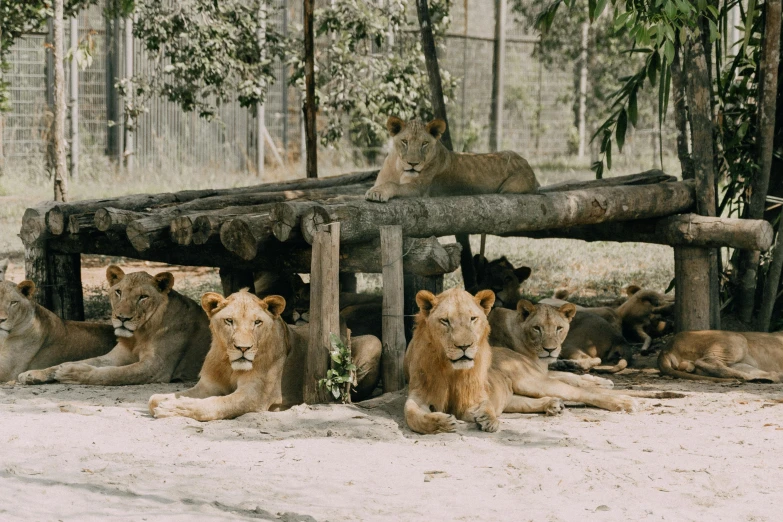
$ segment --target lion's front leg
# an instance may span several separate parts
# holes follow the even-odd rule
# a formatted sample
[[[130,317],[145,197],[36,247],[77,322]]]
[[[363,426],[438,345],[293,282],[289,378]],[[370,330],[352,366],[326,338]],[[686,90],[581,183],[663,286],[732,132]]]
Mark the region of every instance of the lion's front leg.
[[[565,372],[551,371],[547,373],[549,377],[573,386],[580,387],[596,387],[610,389],[614,387],[614,383],[609,379],[587,374],[581,375]]]
[[[406,423],[412,431],[423,434],[432,434],[456,431],[456,418],[452,415],[440,412],[434,412],[430,411],[429,407],[423,399],[412,393],[406,401],[404,409]]]
[[[192,418],[199,421],[207,421],[227,419],[231,419],[247,413],[268,410],[268,405],[263,405],[258,403],[244,391],[238,390],[230,395],[200,399],[188,397],[171,397],[160,401],[151,411],[152,415],[157,418],[180,416]]]
[[[468,419],[462,419],[465,420],[471,420],[477,423],[480,429],[487,432],[496,432],[499,428],[499,421],[496,413],[492,405],[489,400],[485,400],[468,412]]]
[[[46,384],[56,382],[55,373],[59,366],[55,366],[46,369],[38,370],[29,370],[18,375],[17,380],[18,383],[27,385]]]
[[[375,186],[369,189],[365,195],[365,199],[370,201],[385,202],[397,197],[413,197],[426,195],[424,190],[416,183],[406,183],[402,184],[391,182],[387,182]]]

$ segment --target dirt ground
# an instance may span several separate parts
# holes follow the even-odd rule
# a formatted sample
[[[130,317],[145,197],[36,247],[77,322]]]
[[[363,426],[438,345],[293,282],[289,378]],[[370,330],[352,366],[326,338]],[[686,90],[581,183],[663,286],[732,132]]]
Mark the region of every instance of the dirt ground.
[[[149,416],[145,404],[150,394],[183,389],[181,384],[108,388],[55,385],[36,387],[0,385],[0,519],[5,520],[282,520],[286,521],[397,520],[780,520],[782,464],[777,452],[783,441],[783,388],[778,385],[721,385],[673,381],[637,369],[615,378],[619,387],[686,391],[685,399],[641,400],[642,410],[628,415],[572,406],[562,416],[504,415],[499,433],[486,434],[462,422],[457,433],[419,437],[403,426],[401,393],[384,396],[359,406],[300,406],[281,413],[249,414],[234,420],[205,423],[179,418],[155,420]]]

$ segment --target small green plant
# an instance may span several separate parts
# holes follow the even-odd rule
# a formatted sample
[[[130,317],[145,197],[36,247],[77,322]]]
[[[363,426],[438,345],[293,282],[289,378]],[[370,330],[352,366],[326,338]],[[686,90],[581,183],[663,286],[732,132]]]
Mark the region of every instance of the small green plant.
[[[330,339],[331,349],[330,353],[332,364],[332,368],[326,371],[326,378],[319,380],[319,386],[325,388],[330,391],[334,398],[340,400],[344,404],[350,402],[350,396],[351,386],[357,385],[356,368],[352,361],[350,345],[346,346],[338,336],[330,332]]]

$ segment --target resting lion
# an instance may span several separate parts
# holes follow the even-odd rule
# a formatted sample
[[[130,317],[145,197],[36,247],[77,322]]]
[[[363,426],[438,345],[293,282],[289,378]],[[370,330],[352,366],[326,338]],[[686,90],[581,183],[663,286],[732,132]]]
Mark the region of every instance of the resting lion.
[[[18,285],[8,282],[0,282],[0,382],[15,380],[20,373],[27,370],[44,368],[68,361],[73,361],[103,355],[110,351],[117,342],[112,327],[106,324],[64,321],[56,315],[33,301],[35,286],[32,281],[23,281]]]
[[[498,415],[503,412],[530,413],[534,412],[559,413],[563,406],[561,400],[548,397],[533,399],[519,395],[524,370],[514,366],[519,356],[508,350],[500,349],[493,351],[488,341],[490,328],[487,316],[494,302],[494,293],[484,289],[474,296],[457,287],[435,296],[426,290],[419,291],[416,297],[420,310],[416,317],[416,327],[404,359],[405,372],[409,382],[409,390],[404,410],[406,423],[412,431],[424,434],[455,431],[457,419],[477,423],[480,429],[491,432],[497,431],[499,427]]]
[[[9,259],[7,258],[5,259],[0,260],[0,282],[4,281],[5,279],[6,272],[8,268],[9,264]]]
[[[19,382],[26,384],[38,384],[54,382],[97,385],[125,385],[166,382],[174,380],[191,381],[196,379],[210,344],[208,319],[196,302],[172,290],[174,278],[171,273],[165,272],[152,276],[143,271],[126,275],[118,266],[110,265],[107,270],[114,332],[118,339],[115,347],[107,355],[26,372],[19,376]]]
[[[569,331],[569,324],[575,313],[575,305],[568,303],[558,308],[541,304],[535,305],[525,300],[519,300],[517,311],[495,308],[490,315],[489,322],[492,329],[489,341],[493,347],[502,347],[515,351],[515,357],[497,361],[498,368],[506,375],[515,374],[515,392],[529,397],[555,397],[568,401],[580,402],[613,411],[633,411],[638,407],[632,397],[665,398],[676,398],[682,395],[666,392],[620,391],[601,388],[607,380],[593,376],[548,371],[548,365],[556,360],[561,350],[561,346]],[[498,350],[499,353],[506,354],[506,350]]]
[[[477,285],[470,290],[472,294],[480,290],[489,289],[494,291],[496,298],[494,307],[515,308],[521,296],[519,286],[530,277],[532,270],[528,267],[524,266],[517,268],[504,256],[490,262],[482,256],[477,254],[472,258],[476,274]]]
[[[557,362],[550,365],[550,369],[577,369],[581,371],[587,371],[591,370],[601,373],[616,373],[626,368],[632,359],[633,352],[632,348],[623,336],[601,316],[586,312],[577,311],[570,325],[569,332],[562,344],[562,349]]]
[[[666,348],[661,351],[658,358],[658,366],[662,374],[685,379],[720,382],[736,380],[780,383],[783,379],[783,332],[768,333],[717,331],[691,331],[678,333]]]
[[[387,121],[387,128],[393,139],[393,148],[385,160],[374,186],[366,194],[366,200],[384,202],[396,197],[466,195],[504,193],[531,193],[536,191],[539,184],[528,162],[515,152],[507,151],[484,154],[456,153],[450,151],[439,141],[446,128],[445,121],[436,119],[426,124],[415,120],[406,122],[392,115]]]
[[[149,401],[149,412],[156,417],[184,416],[203,421],[233,418],[246,413],[275,410],[302,403],[303,369],[308,344],[309,326],[299,327],[287,325],[280,316],[285,308],[285,299],[274,295],[261,299],[244,290],[225,298],[215,293],[207,293],[202,298],[202,306],[209,316],[212,335],[212,344],[195,387],[180,393],[153,395]],[[381,342],[371,335],[351,338],[353,361],[357,368],[357,398],[368,397],[378,383],[381,348]]]

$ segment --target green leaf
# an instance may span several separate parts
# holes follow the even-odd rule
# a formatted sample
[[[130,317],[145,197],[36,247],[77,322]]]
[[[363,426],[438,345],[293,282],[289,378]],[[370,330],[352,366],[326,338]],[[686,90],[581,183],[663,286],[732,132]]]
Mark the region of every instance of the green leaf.
[[[647,72],[647,76],[651,85],[655,85],[656,83],[657,72],[660,67],[660,56],[657,50],[650,56],[650,58],[648,61]]]
[[[628,118],[633,126],[635,127],[637,123],[637,115],[638,117],[637,108],[637,89],[636,87],[629,93],[628,110]]]
[[[667,64],[673,64],[674,56],[675,52],[673,43],[668,39],[664,44],[664,56]]]
[[[591,23],[594,22],[595,18],[596,2],[598,0],[588,0],[588,11],[589,19]]]
[[[609,139],[607,145],[605,155],[606,162],[606,166],[608,170],[611,170],[611,163],[612,159],[611,154],[611,135],[609,135]]]
[[[603,162],[601,161],[595,161],[591,166],[591,170],[595,171],[596,179],[602,179],[603,169]]]
[[[665,293],[668,293],[675,288],[676,281],[677,280],[673,278],[670,282],[665,291]]]
[[[332,394],[335,399],[340,399],[341,395],[341,392],[339,388],[337,387],[333,387],[331,390]]]
[[[621,109],[617,120],[616,133],[616,138],[618,149],[621,153],[625,140],[626,133],[627,127],[627,114],[625,109]]]
[[[591,21],[599,18],[603,12],[607,3],[607,0],[596,0],[592,17]]]

